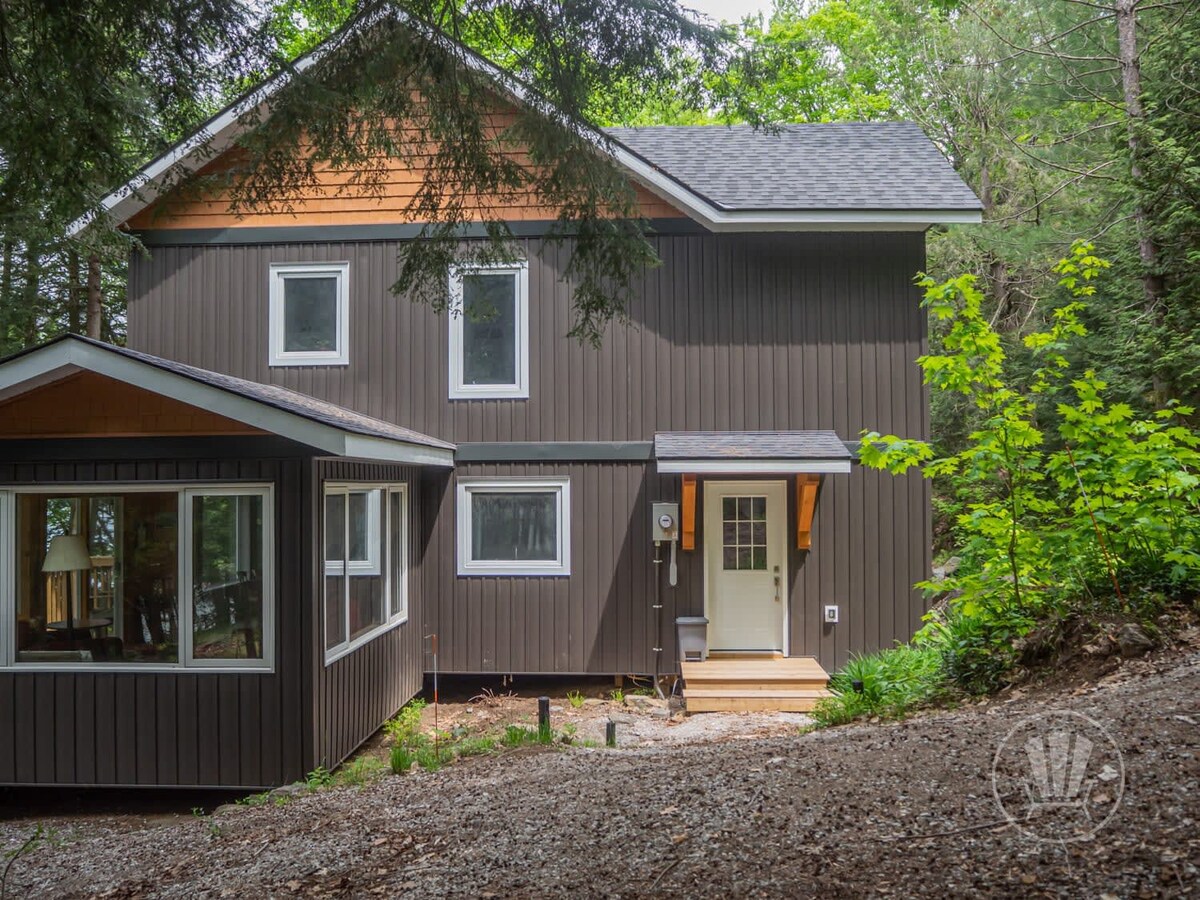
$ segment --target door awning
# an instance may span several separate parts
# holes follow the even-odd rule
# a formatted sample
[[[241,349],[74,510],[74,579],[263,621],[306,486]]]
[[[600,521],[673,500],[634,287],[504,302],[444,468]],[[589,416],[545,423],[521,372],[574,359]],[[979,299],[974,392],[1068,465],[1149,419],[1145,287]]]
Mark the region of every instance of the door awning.
[[[854,456],[833,430],[792,431],[659,432],[655,434],[654,453],[659,473],[702,474],[849,474]]]

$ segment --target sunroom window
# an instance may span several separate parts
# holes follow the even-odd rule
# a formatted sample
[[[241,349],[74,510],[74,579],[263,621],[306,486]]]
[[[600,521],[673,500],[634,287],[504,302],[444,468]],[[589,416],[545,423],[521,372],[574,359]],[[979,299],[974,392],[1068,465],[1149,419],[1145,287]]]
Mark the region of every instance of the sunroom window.
[[[307,263],[303,264],[273,264],[270,271],[270,364],[274,366],[307,365],[343,365],[348,363],[348,306],[348,263]]]
[[[460,575],[570,575],[569,482],[566,478],[497,480],[462,478],[458,485],[458,547]]]
[[[328,484],[324,496],[325,644],[328,662],[368,641],[388,628],[407,619],[407,496],[405,485],[371,486]]]
[[[455,399],[528,398],[529,349],[528,344],[529,319],[527,265],[518,266],[458,269],[451,276],[450,345],[450,398]]]
[[[269,487],[195,487],[137,489],[114,487],[85,490],[15,490],[0,503],[0,561],[11,552],[12,566],[0,588],[0,597],[9,597],[0,662],[23,664],[253,668],[270,667],[272,615],[270,491]]]

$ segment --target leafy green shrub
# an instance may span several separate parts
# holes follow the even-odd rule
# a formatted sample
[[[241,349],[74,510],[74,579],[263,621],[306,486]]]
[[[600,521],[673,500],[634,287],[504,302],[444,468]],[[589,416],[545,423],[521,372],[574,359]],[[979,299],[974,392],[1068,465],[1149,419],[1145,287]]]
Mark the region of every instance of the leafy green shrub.
[[[384,766],[383,762],[374,756],[360,756],[340,768],[336,776],[337,783],[348,786],[361,786],[379,775]]]
[[[567,698],[572,708],[577,709],[582,708],[585,703],[585,697],[582,692],[576,690],[567,692]]]
[[[625,700],[625,694],[623,690],[619,688],[615,688],[610,691],[610,698],[612,702],[619,704],[624,704]]]
[[[495,751],[497,744],[496,739],[489,737],[477,737],[473,738],[464,738],[453,746],[453,752],[461,758],[487,754]]]
[[[932,647],[902,645],[895,648],[853,658],[829,680],[833,696],[819,700],[812,716],[819,725],[843,724],[857,718],[868,716],[898,717],[903,715],[913,707],[930,699],[937,693],[943,682],[941,654]],[[854,690],[855,682],[861,682],[862,692]]]
[[[415,757],[416,762],[423,770],[431,772],[436,771],[453,758],[453,752],[448,746],[442,746],[436,747],[431,744],[425,744],[416,750]]]
[[[322,764],[307,775],[305,781],[310,790],[314,790],[334,784],[334,774]]]
[[[402,708],[397,715],[384,724],[384,732],[396,743],[407,744],[413,743],[420,734],[421,715],[427,704],[423,699],[414,699]]]
[[[917,643],[938,652],[947,678],[973,694],[994,690],[1028,649],[1031,633],[1095,611],[1146,621],[1171,597],[1185,597],[1200,587],[1200,436],[1185,423],[1194,410],[1173,404],[1140,418],[1129,405],[1106,399],[1107,386],[1091,369],[1067,378],[1086,330],[1080,320],[1085,298],[1095,293],[1094,281],[1108,265],[1081,242],[1055,267],[1068,300],[1053,311],[1050,329],[1025,336],[1018,366],[983,311],[983,296],[969,274],[940,284],[925,277],[925,307],[946,329],[939,352],[918,360],[935,396],[949,396],[970,407],[974,427],[961,451],[935,459],[932,447],[921,442],[865,431],[859,457],[866,466],[899,474],[918,466],[926,476],[953,486],[955,501],[944,506],[957,512],[954,550],[962,563],[945,581],[917,585],[932,593],[950,592],[955,600],[930,618]]]

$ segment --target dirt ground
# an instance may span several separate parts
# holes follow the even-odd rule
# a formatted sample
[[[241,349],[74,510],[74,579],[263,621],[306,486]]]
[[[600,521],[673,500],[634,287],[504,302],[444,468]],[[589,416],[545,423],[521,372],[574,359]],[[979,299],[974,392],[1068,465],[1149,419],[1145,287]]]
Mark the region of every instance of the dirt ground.
[[[1021,690],[953,710],[926,713],[902,722],[860,725],[802,734],[792,721],[758,734],[734,728],[676,741],[630,739],[619,748],[530,748],[468,759],[435,773],[386,776],[364,787],[336,788],[297,796],[281,806],[227,807],[211,817],[147,823],[99,815],[58,819],[59,840],[16,861],[8,880],[9,897],[573,896],[1053,896],[1130,897],[1193,896],[1200,887],[1200,639],[1189,650],[1126,662],[1094,681],[1058,683],[1047,691]],[[993,762],[1003,756],[1006,736],[1029,716],[1082,714],[1104,727],[1117,745],[1123,781],[1106,765],[1087,801],[1113,814],[1090,840],[1080,828],[1039,833],[1040,819],[1022,828],[1006,817],[993,796]],[[18,845],[31,830],[28,819],[0,823],[0,852]],[[706,715],[668,726],[658,716],[634,713],[659,735],[677,734]]]

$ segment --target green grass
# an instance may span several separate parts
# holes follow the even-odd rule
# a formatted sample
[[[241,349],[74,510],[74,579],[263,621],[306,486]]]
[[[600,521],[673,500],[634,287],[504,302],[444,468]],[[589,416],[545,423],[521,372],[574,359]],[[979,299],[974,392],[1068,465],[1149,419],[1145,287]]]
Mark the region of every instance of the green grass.
[[[623,704],[625,701],[625,694],[623,690],[619,688],[615,688],[610,691],[610,698],[614,703]]]
[[[915,707],[932,699],[941,689],[944,682],[942,654],[932,648],[901,645],[895,648],[853,658],[829,680],[832,696],[819,700],[811,715],[819,726],[839,725],[865,717],[900,718]],[[861,682],[861,692],[854,689],[854,682]]]
[[[582,692],[575,690],[567,692],[567,698],[572,708],[577,709],[582,708],[585,703],[585,697]]]

